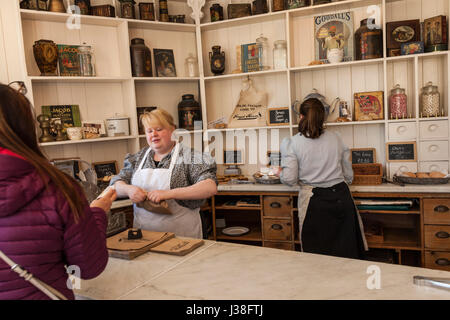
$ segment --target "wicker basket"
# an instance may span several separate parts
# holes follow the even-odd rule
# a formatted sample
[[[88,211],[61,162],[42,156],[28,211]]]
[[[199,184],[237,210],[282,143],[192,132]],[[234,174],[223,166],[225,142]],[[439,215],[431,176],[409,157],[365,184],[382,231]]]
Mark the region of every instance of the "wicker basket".
[[[382,175],[383,177],[382,165],[378,163],[373,164],[352,164],[354,175],[352,185],[377,185],[382,184]]]

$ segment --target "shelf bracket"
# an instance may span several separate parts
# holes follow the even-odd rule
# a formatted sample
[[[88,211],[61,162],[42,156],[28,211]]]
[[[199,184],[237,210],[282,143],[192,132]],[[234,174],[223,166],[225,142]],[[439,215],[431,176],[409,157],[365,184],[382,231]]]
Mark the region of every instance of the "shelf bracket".
[[[190,16],[191,16],[192,20],[193,18],[196,22],[196,24],[200,24],[200,19],[203,18],[204,14],[201,9],[205,4],[205,0],[187,0],[187,2],[188,6],[192,8],[193,11]]]

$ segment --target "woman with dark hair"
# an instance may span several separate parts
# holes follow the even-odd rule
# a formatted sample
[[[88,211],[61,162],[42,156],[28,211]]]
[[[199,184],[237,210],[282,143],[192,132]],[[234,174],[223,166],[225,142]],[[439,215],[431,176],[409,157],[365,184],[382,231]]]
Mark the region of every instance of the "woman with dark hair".
[[[280,173],[280,178],[283,183],[290,185],[301,184],[298,200],[299,228],[302,251],[306,252],[352,258],[362,258],[364,250],[367,250],[367,245],[364,235],[361,219],[356,208],[347,184],[352,182],[353,176],[352,168],[349,158],[349,148],[345,146],[340,137],[324,128],[325,112],[324,107],[318,99],[312,98],[303,102],[300,109],[299,133],[293,137],[284,139],[280,148],[282,156]]]
[[[108,259],[106,244],[106,214],[116,196],[113,189],[104,196],[94,201],[89,205],[80,187],[75,180],[52,166],[43,154],[37,142],[35,122],[31,104],[25,96],[8,86],[0,84],[0,252],[38,279],[57,290],[68,299],[74,299],[73,291],[67,285],[68,275],[64,266],[78,266],[81,279],[90,279],[99,275],[105,269]],[[49,299],[46,295],[12,270],[4,260],[0,258],[0,299]]]

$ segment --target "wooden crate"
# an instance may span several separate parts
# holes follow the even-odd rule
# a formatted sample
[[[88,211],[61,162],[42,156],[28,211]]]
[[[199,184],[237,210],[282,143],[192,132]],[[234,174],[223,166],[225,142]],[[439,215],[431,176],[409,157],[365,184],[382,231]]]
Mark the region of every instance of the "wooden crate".
[[[382,183],[383,170],[382,169],[382,164],[378,163],[372,164],[352,164],[354,175],[352,185],[378,185]]]

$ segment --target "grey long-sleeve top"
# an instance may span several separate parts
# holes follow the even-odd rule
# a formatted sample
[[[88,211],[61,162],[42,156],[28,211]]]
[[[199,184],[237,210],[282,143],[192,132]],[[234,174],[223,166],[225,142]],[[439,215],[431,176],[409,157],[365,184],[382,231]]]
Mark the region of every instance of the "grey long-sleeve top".
[[[209,154],[196,151],[181,144],[177,163],[175,165],[171,176],[170,187],[172,189],[190,186],[206,179],[212,179],[218,185],[216,175],[217,167],[215,161]],[[135,154],[127,154],[124,161],[124,167],[119,173],[111,179],[110,186],[119,181],[123,181],[130,185],[134,173],[137,169],[149,147],[145,147]],[[150,168],[168,169],[175,149],[174,147],[171,152],[162,159],[156,167],[154,160],[154,152],[152,149],[142,167],[143,169]],[[200,207],[205,200],[175,200],[180,205],[192,209]]]
[[[350,150],[343,142],[340,136],[333,132],[326,130],[318,139],[311,139],[299,134],[289,138],[285,138],[282,142],[280,149],[282,155],[281,166],[283,170],[280,176],[281,182],[288,185],[294,185],[299,182],[315,187],[321,187],[326,188],[345,181],[350,184],[353,179],[353,173],[352,166],[350,162]]]

